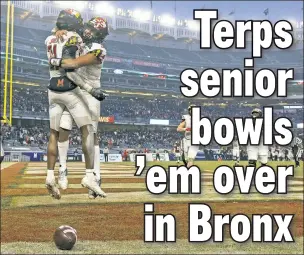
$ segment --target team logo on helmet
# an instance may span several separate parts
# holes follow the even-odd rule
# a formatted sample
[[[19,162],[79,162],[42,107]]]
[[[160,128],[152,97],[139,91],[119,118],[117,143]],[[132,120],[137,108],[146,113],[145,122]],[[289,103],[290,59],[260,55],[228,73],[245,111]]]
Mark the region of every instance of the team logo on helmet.
[[[99,30],[107,28],[107,23],[105,19],[100,17],[96,17],[98,18],[95,18],[89,21],[95,29]]]
[[[109,33],[108,28],[107,20],[104,18],[100,17],[97,17],[93,18],[86,23],[85,24],[85,29],[83,34],[85,43],[91,43],[93,42],[98,43],[102,43]]]
[[[77,11],[73,9],[65,9],[64,11],[69,14],[75,16],[77,18],[81,18],[81,14]]]

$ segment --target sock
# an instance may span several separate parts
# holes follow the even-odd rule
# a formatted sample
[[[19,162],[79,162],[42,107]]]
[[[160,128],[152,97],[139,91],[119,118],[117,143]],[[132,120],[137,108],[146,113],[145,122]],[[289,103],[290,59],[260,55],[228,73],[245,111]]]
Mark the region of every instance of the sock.
[[[69,146],[69,142],[68,140],[63,142],[58,142],[58,148],[59,160],[60,166],[64,169],[66,169],[67,154]]]
[[[91,178],[95,177],[94,176],[94,169],[86,169],[86,177]]]
[[[98,181],[101,179],[100,170],[100,147],[97,145],[95,145],[95,149],[94,162],[94,171],[97,182]]]
[[[54,174],[54,170],[47,170],[47,178],[55,178]]]

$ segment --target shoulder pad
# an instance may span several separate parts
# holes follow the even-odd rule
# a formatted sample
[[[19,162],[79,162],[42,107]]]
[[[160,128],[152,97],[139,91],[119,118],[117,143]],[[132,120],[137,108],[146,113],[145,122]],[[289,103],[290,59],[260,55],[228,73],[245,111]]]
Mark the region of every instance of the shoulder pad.
[[[65,46],[67,46],[78,45],[82,43],[82,38],[75,32],[68,32],[66,36],[66,41]]]
[[[50,41],[56,38],[54,35],[52,35],[48,36],[45,40],[45,45],[48,45]]]
[[[87,54],[92,53],[99,59],[100,59],[101,63],[103,61],[106,55],[106,50],[102,45],[97,43],[93,43],[89,49],[88,47]]]

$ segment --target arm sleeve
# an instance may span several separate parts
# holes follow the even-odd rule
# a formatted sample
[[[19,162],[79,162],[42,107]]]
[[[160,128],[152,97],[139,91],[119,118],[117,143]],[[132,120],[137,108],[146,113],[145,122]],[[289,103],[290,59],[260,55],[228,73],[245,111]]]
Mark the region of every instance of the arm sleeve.
[[[95,43],[94,42],[88,52],[88,54],[94,54],[94,55],[100,62],[101,63],[102,63],[107,53],[106,49],[100,44]]]
[[[69,37],[68,38],[63,48],[62,58],[70,58],[74,59],[74,58],[78,57],[80,48],[82,47],[82,40],[78,34],[68,34]]]
[[[75,35],[70,35],[68,39],[63,47],[62,52],[62,59],[73,59],[77,58],[80,54],[80,52],[82,45],[82,40],[79,35],[77,35],[73,34]],[[75,69],[66,69],[67,72],[73,71]]]
[[[93,89],[93,87],[86,83],[84,81],[77,73],[73,72],[67,72],[67,77],[72,81],[78,86],[82,89],[88,92],[88,94],[89,92],[90,94]]]

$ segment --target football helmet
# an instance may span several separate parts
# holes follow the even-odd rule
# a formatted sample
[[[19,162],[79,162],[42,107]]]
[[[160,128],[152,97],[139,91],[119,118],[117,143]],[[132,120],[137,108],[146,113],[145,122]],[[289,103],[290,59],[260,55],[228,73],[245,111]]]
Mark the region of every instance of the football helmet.
[[[106,19],[101,17],[96,17],[89,20],[89,21],[84,24],[83,39],[85,43],[90,43],[94,42],[98,43],[102,43],[107,36],[109,35],[109,31],[108,24]]]
[[[256,108],[252,110],[251,114],[253,118],[258,118],[262,117],[262,111],[258,108]]]
[[[192,107],[193,107],[197,106],[194,104],[190,104],[188,107],[188,112],[190,116],[191,114]]]
[[[78,33],[78,34],[82,34],[83,30],[83,20],[80,13],[77,11],[73,9],[66,9],[61,11],[60,12],[58,18],[57,17],[56,27],[60,30],[74,31]]]

